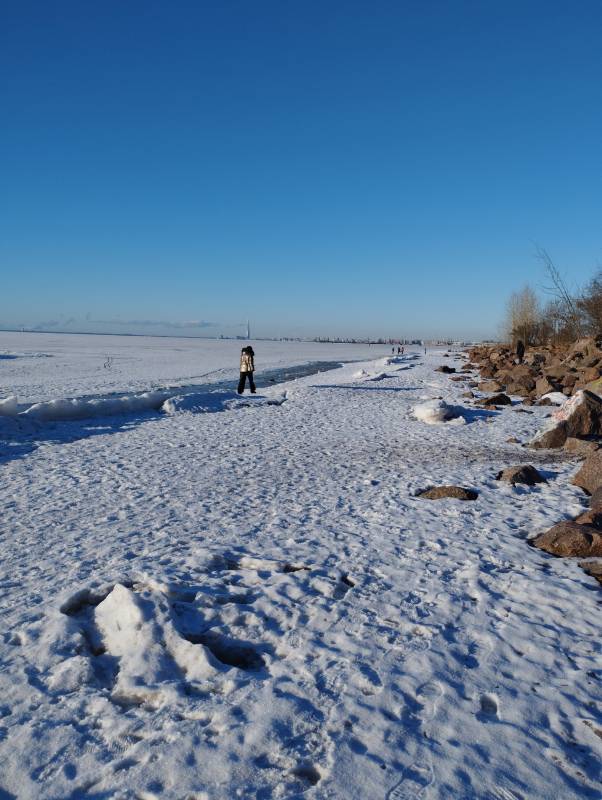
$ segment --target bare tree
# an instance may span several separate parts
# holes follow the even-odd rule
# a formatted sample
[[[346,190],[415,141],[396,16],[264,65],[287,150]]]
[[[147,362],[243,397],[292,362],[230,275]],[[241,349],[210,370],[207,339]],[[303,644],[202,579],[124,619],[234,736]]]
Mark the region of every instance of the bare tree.
[[[505,328],[507,337],[513,344],[520,340],[527,346],[538,343],[540,334],[540,314],[539,303],[535,291],[527,284],[518,292],[513,292],[507,303]]]
[[[552,296],[553,302],[546,307],[554,316],[554,335],[557,341],[571,341],[583,335],[583,315],[576,300],[569,291],[564,280],[546,249],[537,245],[536,250],[536,256],[543,265],[550,284],[543,289]]]
[[[599,269],[597,273],[586,286],[576,304],[578,308],[585,318],[587,332],[594,335],[602,333],[602,269]]]

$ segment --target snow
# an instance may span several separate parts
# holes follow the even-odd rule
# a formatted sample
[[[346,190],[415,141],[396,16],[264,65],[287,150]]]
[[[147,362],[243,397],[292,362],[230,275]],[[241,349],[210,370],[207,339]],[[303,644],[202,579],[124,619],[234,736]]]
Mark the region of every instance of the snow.
[[[550,392],[543,395],[541,399],[548,399],[552,404],[557,405],[563,405],[567,400],[567,396],[560,392]]]
[[[433,370],[442,362],[440,352],[410,353],[386,365],[375,348],[359,362],[238,397],[233,390],[178,391],[192,382],[190,339],[162,344],[128,338],[118,355],[133,368],[110,378],[85,366],[100,337],[58,348],[57,337],[39,335],[31,349],[53,357],[2,360],[2,395],[23,398],[16,415],[0,417],[0,615],[0,796],[24,798],[336,798],[443,799],[600,798],[602,670],[599,615],[600,589],[572,560],[556,559],[527,545],[527,539],[584,509],[587,498],[569,482],[578,465],[561,452],[524,450],[509,437],[527,442],[550,414],[549,408],[478,410],[461,403],[464,386]],[[160,390],[169,394],[156,409],[67,421],[21,412],[36,403],[109,401],[112,390],[131,398]],[[535,464],[548,480],[531,488],[497,482],[498,470],[528,461]],[[412,409],[440,400],[461,411],[465,424],[423,424]],[[443,484],[472,487],[480,494],[475,502],[420,500],[418,490]],[[236,342],[227,350],[193,342],[219,377],[237,372]],[[312,347],[291,344],[266,355],[266,363],[318,361]],[[1,340],[0,350],[25,352],[28,346]],[[61,368],[40,373],[39,366],[53,362]],[[264,343],[253,343],[259,363]]]
[[[459,418],[459,412],[456,407],[447,403],[441,399],[433,399],[417,405],[413,407],[413,413],[417,420],[430,424],[438,424]]]

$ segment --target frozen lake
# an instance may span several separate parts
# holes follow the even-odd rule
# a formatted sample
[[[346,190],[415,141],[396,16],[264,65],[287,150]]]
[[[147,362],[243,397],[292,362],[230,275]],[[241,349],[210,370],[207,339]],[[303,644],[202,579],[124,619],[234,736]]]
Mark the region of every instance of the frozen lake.
[[[40,402],[56,398],[143,391],[168,386],[202,386],[237,381],[240,350],[247,342],[235,340],[32,333],[26,332],[0,332],[0,398],[15,394],[21,402]],[[250,341],[255,351],[256,376],[259,387],[271,379],[289,379],[296,374],[279,375],[280,370],[290,373],[293,368],[317,362],[344,362],[371,359],[391,354],[391,346],[316,343],[310,342]]]

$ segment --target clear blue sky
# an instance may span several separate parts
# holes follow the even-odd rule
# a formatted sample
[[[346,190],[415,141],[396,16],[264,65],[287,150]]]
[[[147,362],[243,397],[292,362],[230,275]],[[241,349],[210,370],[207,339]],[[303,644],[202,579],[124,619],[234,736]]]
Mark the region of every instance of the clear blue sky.
[[[570,283],[582,284],[599,266],[602,248],[602,3],[515,0],[380,2],[252,1],[220,2],[29,2],[2,3],[0,22],[0,325],[54,323],[81,330],[104,321],[105,329],[178,332],[183,321],[207,321],[217,326],[188,329],[203,335],[227,332],[250,316],[255,334],[445,335],[476,337],[496,334],[506,296],[528,280],[537,287],[545,281],[534,255],[534,241],[547,248]],[[172,327],[132,326],[129,322],[170,322]]]

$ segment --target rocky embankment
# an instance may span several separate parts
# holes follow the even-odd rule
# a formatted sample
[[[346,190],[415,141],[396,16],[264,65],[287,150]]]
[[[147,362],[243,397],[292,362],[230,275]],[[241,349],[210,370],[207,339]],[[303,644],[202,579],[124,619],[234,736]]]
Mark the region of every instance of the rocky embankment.
[[[567,347],[544,347],[528,349],[521,364],[510,347],[502,345],[474,347],[468,351],[470,361],[461,372],[479,371],[480,379],[476,387],[481,392],[494,393],[478,402],[485,406],[511,402],[510,395],[521,399],[523,405],[558,405],[545,426],[527,446],[538,449],[563,449],[574,458],[584,460],[571,481],[580,488],[589,496],[589,509],[574,519],[560,521],[549,530],[530,540],[531,544],[555,556],[587,558],[579,564],[586,572],[602,582],[602,335],[580,340]]]

